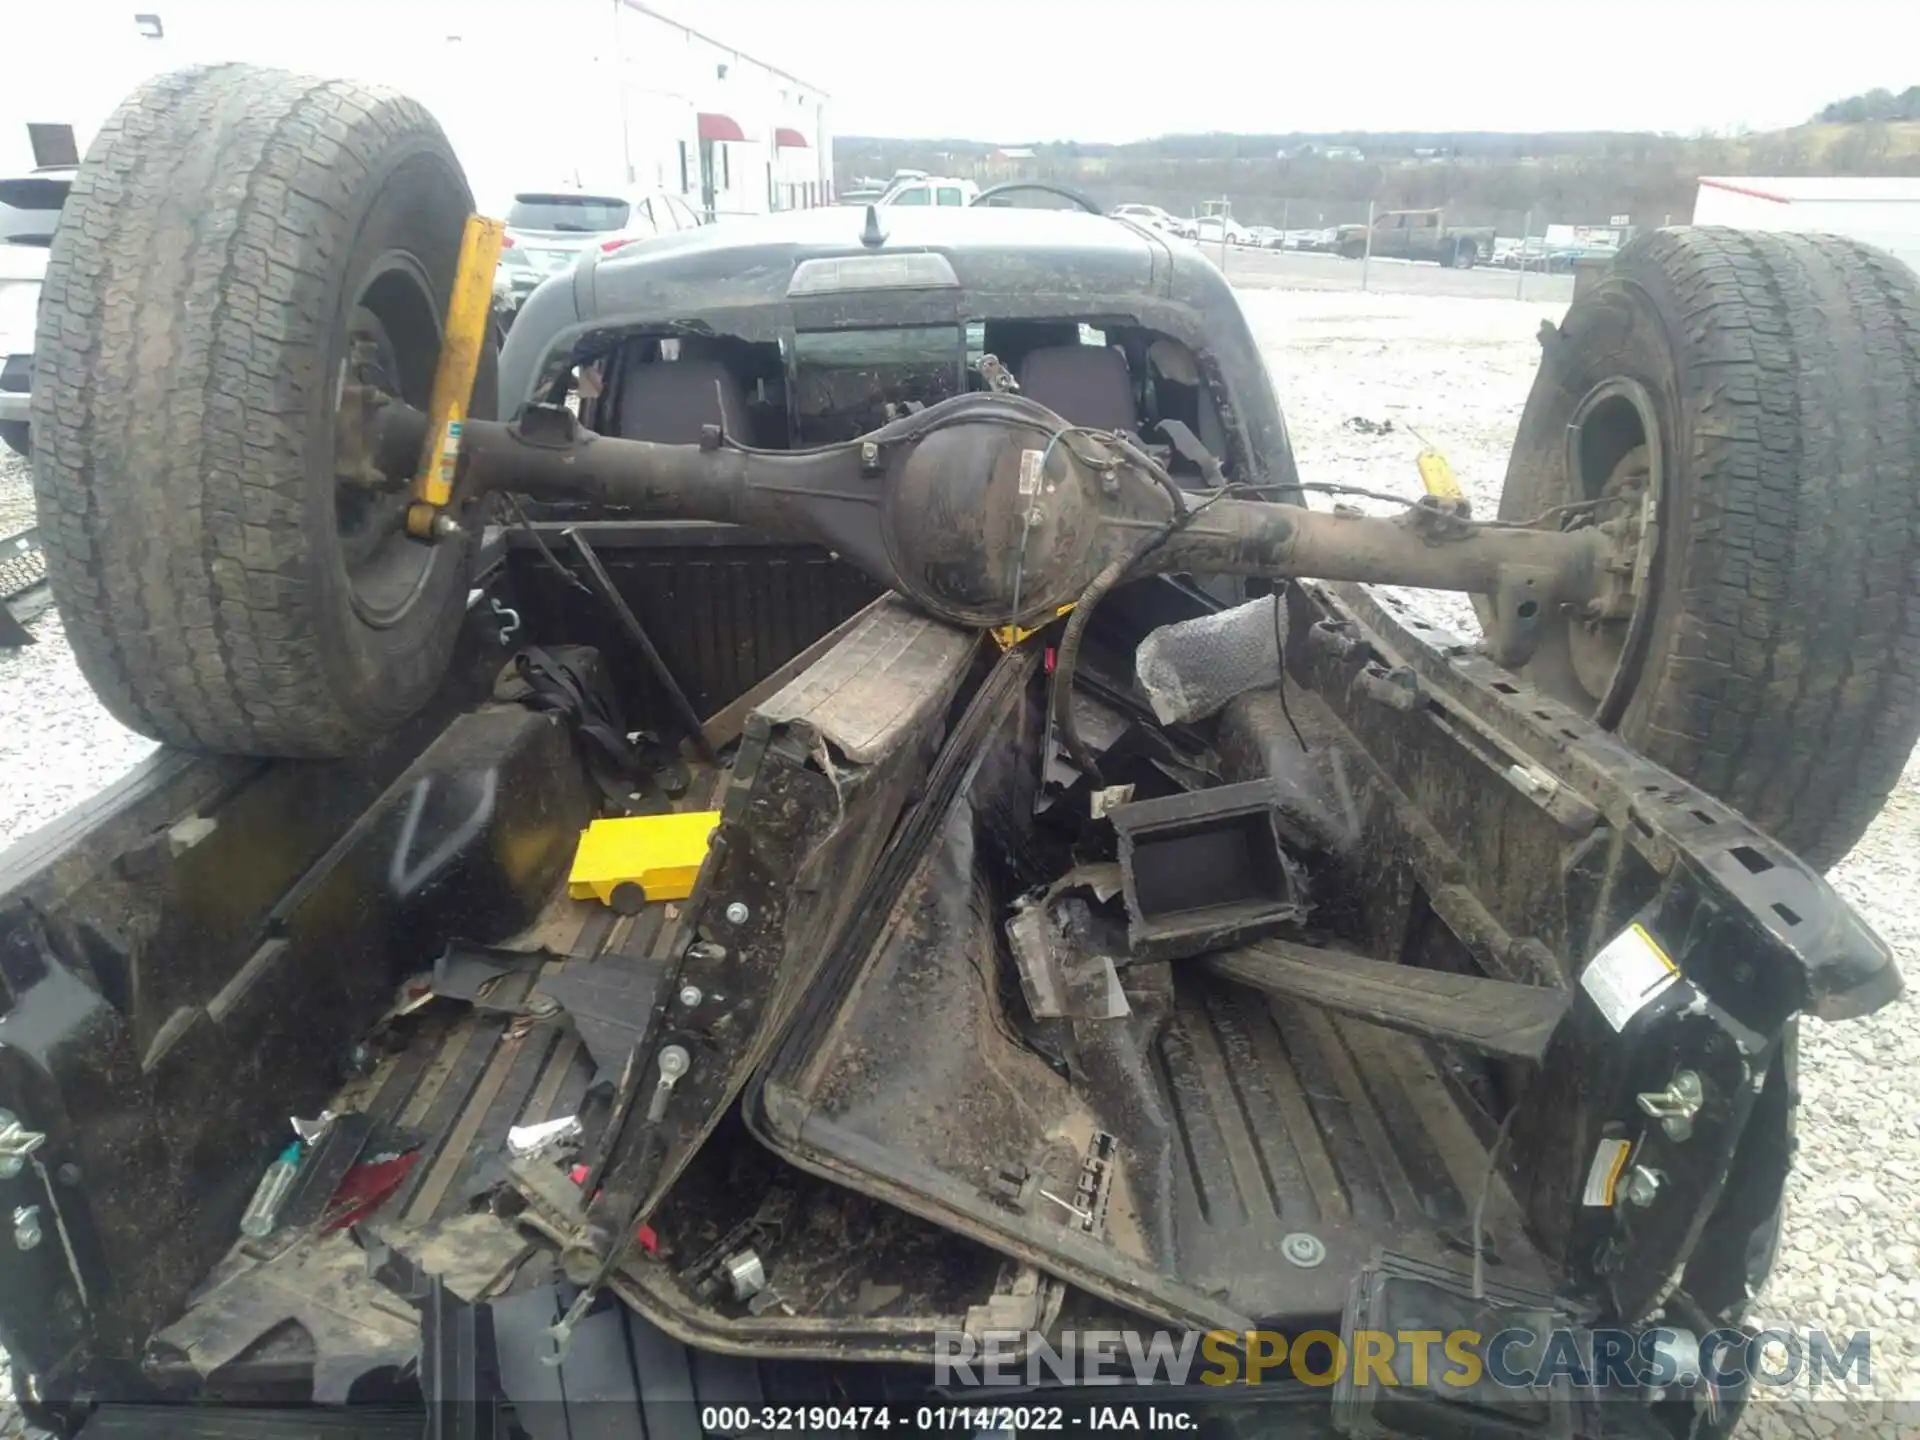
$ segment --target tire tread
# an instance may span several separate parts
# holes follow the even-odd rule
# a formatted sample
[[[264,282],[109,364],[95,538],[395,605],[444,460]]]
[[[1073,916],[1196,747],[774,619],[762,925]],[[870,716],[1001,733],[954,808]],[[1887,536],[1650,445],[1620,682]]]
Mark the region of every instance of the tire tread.
[[[1667,460],[1669,508],[1684,503],[1681,580],[1671,644],[1647,660],[1651,703],[1630,712],[1622,733],[1656,761],[1725,800],[1823,869],[1848,851],[1884,802],[1920,736],[1920,279],[1883,251],[1840,237],[1698,228],[1656,231],[1623,247],[1612,275],[1657,300],[1673,351],[1679,451]],[[1544,367],[1501,507],[1509,517],[1540,509],[1539,478],[1523,472],[1527,431],[1546,429],[1563,387],[1564,353]],[[1577,301],[1557,343],[1576,346],[1585,317]]]
[[[50,579],[80,666],[107,708],[129,726],[169,743],[217,753],[335,757],[371,740],[379,725],[343,698],[322,651],[306,466],[313,387],[327,384],[330,276],[354,241],[343,200],[368,179],[383,147],[439,128],[417,104],[384,89],[227,64],[165,74],[135,91],[104,125],[76,179],[49,258],[37,345],[35,490]]]

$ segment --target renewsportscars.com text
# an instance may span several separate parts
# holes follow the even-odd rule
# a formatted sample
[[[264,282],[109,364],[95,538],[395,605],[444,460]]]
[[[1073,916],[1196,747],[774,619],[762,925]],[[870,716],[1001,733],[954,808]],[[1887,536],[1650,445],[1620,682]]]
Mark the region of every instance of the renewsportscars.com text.
[[[1491,1333],[1463,1330],[1358,1331],[1348,1343],[1332,1331],[1276,1332],[1077,1331],[1050,1338],[1025,1331],[945,1332],[935,1339],[935,1384],[960,1387],[1197,1383],[1217,1386],[1289,1382],[1331,1387],[1350,1372],[1355,1385],[1410,1386],[1465,1390],[1484,1383],[1524,1391],[1566,1381],[1579,1388],[1634,1390],[1704,1381],[1721,1388],[1871,1383],[1871,1342],[1868,1333],[1717,1330],[1699,1338],[1678,1330],[1556,1329],[1545,1331],[1514,1327]]]

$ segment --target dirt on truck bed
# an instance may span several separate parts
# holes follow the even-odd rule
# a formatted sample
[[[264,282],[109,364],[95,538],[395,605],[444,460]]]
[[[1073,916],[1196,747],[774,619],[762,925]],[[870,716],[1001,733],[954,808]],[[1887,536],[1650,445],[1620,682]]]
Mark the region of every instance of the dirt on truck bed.
[[[49,1424],[103,1435],[155,1400],[287,1406],[380,1398],[468,1427],[535,1423],[555,1397],[608,1393],[622,1416],[720,1398],[712,1355],[736,1356],[733,1398],[775,1390],[930,1403],[954,1343],[1055,1360],[1044,1393],[1075,1402],[1081,1330],[1329,1333],[1336,1362],[1374,1331],[1551,1332],[1593,1352],[1693,1342],[1723,1360],[1780,1243],[1801,1018],[1858,1019],[1900,995],[1892,952],[1821,878],[1892,786],[1920,719],[1898,640],[1908,597],[1844,610],[1852,553],[1911,539],[1920,290],[1864,246],[1684,229],[1637,239],[1548,332],[1501,522],[1477,517],[1435,456],[1392,515],[1296,503],[1349,485],[1303,476],[1244,310],[1200,254],[1120,219],[996,206],[887,217],[821,211],[602,251],[529,293],[493,366],[485,286],[501,227],[464,211],[464,178],[417,105],[353,85],[227,67],[161,78],[128,102],[83,166],[52,254],[39,416],[63,432],[35,474],[54,591],[102,700],[171,748],[0,866],[0,1170],[16,1223],[0,1326]],[[1347,1371],[1317,1419],[1347,1434],[1426,1434],[1491,1410],[1520,1430],[1709,1438],[1734,1423],[1746,1380],[1547,1372],[1515,1385],[1485,1366],[1463,1386]],[[290,179],[312,223],[288,228],[252,188],[201,195],[209,222],[289,261],[245,274],[125,246],[157,224],[144,174],[177,205],[238,164]],[[1759,544],[1782,586],[1751,619],[1772,669],[1827,615],[1792,700],[1729,682],[1718,599],[1745,586]],[[247,466],[222,465],[244,413],[197,404],[237,362],[307,402],[244,426]],[[1458,588],[1483,624],[1470,648],[1366,584]],[[1705,301],[1724,330],[1772,338],[1726,360],[1754,386],[1715,386],[1688,306]],[[129,370],[104,298],[126,292],[178,363]],[[1782,756],[1819,754],[1853,735],[1827,786],[1754,782]],[[1794,364],[1835,328],[1882,339],[1827,367]],[[138,618],[165,608],[192,622],[159,647]],[[578,871],[613,836],[639,847],[605,873]],[[1832,667],[1875,678],[1863,691],[1815,684]],[[1830,504],[1833,473],[1866,477],[1849,505]],[[159,414],[173,444],[124,444]]]

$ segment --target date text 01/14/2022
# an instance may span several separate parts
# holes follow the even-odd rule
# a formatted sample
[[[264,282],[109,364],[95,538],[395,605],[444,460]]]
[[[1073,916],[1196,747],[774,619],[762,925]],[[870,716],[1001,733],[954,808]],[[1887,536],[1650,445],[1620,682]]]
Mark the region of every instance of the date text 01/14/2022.
[[[713,1434],[741,1436],[791,1432],[814,1435],[880,1432],[976,1434],[997,1432],[1006,1433],[1145,1431],[1180,1432],[1198,1429],[1198,1418],[1180,1406],[1107,1404],[1066,1407],[1055,1405],[780,1406],[704,1407],[701,1426]]]

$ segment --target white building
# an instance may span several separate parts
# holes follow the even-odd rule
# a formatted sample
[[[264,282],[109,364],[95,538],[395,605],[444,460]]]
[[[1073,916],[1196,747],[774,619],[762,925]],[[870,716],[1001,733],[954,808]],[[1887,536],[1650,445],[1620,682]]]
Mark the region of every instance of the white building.
[[[695,197],[697,205],[720,214],[806,208],[831,201],[832,139],[825,93],[781,68],[676,21],[638,0],[620,0],[614,15],[631,178]]]
[[[39,55],[45,64],[14,63],[0,95],[0,173],[29,167],[28,123],[72,124],[83,148],[120,98],[153,74],[193,63],[236,60],[389,84],[423,101],[448,131],[483,208],[497,211],[514,191],[572,183],[591,187],[660,186],[719,216],[825,204],[831,199],[832,138],[826,93],[773,63],[677,19],[663,8],[670,0],[362,0],[207,0],[67,0],[60,6],[0,4],[0,51],[15,61]]]
[[[1891,251],[1920,271],[1920,179],[1856,177],[1701,177],[1692,223],[1734,226],[1749,229],[1831,233],[1849,236]]]

